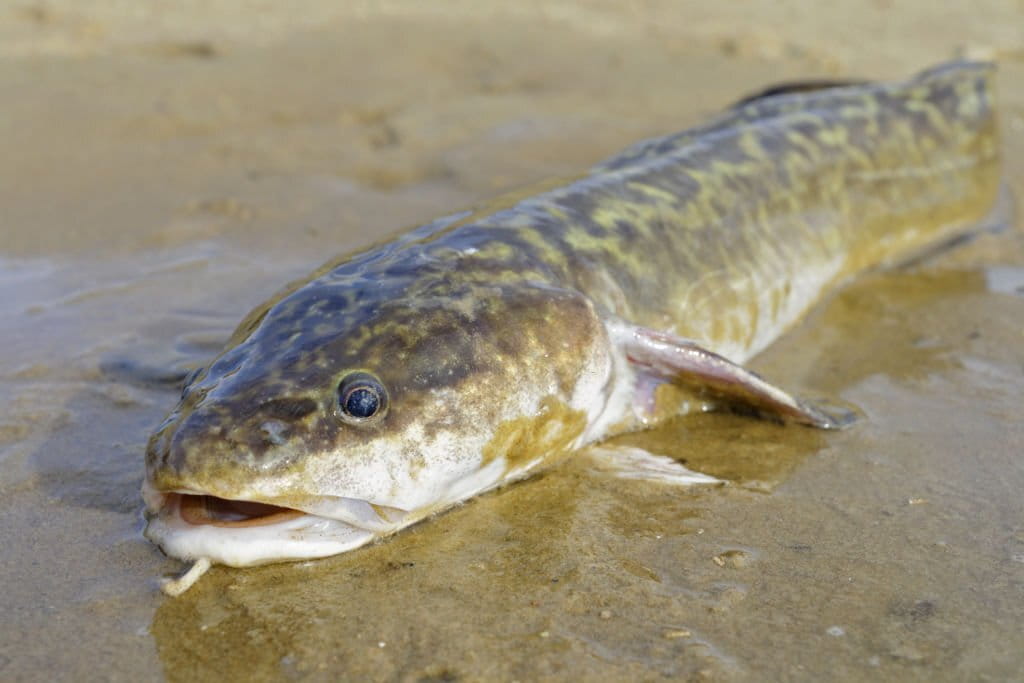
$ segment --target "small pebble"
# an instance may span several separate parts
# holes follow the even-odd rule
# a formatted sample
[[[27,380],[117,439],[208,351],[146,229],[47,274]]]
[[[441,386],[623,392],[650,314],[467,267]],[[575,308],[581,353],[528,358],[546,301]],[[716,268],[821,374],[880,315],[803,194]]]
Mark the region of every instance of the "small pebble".
[[[602,610],[599,615],[601,619],[607,620],[612,618],[612,612],[609,610]]]
[[[750,562],[750,557],[747,552],[740,550],[729,550],[719,554],[712,558],[716,565],[723,567],[727,566],[736,569],[742,568],[748,566]]]
[[[826,631],[827,634],[834,637],[840,637],[845,635],[845,631],[841,626],[836,625],[829,627]]]

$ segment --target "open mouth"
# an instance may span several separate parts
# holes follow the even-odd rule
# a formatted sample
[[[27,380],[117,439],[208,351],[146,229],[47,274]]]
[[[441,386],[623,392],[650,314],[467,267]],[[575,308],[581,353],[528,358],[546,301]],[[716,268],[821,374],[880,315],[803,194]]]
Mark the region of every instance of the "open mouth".
[[[262,492],[257,488],[239,491],[240,498],[226,498],[198,489],[158,490],[148,476],[143,482],[141,494],[145,504],[146,529],[143,534],[169,557],[192,563],[192,567],[181,577],[165,581],[162,590],[172,596],[188,589],[211,565],[218,564],[234,567],[247,567],[268,563],[315,559],[349,551],[397,531],[493,486],[500,481],[506,470],[504,459],[496,460],[469,476],[448,484],[444,494],[433,502],[412,495],[407,507],[393,507],[395,501],[374,501],[335,495],[304,495],[288,496]]]
[[[408,511],[374,505],[358,499],[327,497],[312,499],[301,510],[260,501],[227,499],[195,491],[158,491],[147,482],[143,486],[147,523],[145,535],[171,557],[187,561],[204,561],[238,567],[243,567],[275,562],[320,558],[353,549],[409,524],[417,517]]]
[[[283,561],[319,558],[359,547],[373,540],[380,532],[359,524],[357,512],[373,511],[368,504],[352,501],[347,505],[328,500],[320,505],[329,513],[349,518],[357,523],[263,502],[226,499],[207,494],[157,491],[147,483],[143,487],[147,521],[145,535],[169,556],[194,563],[186,573],[177,579],[165,579],[161,587],[168,595],[177,595],[186,590],[214,563],[240,567]],[[373,515],[377,522],[383,522],[379,516]]]
[[[255,502],[223,499],[210,495],[182,494],[171,493],[167,495],[178,497],[178,508],[181,519],[191,525],[200,525],[207,524],[220,527],[237,528],[272,525],[304,515],[302,511],[290,508]]]

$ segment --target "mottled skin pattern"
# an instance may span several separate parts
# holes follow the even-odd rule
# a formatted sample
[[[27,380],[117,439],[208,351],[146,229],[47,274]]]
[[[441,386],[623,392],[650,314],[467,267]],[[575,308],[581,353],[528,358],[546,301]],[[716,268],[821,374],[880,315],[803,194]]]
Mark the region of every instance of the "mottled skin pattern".
[[[702,127],[638,144],[570,183],[430,223],[394,241],[334,261],[257,309],[240,326],[221,355],[188,383],[180,404],[151,440],[147,455],[148,479],[156,489],[191,491],[298,507],[319,496],[344,496],[407,509],[435,506],[445,488],[496,458],[512,470],[638,424],[610,400],[620,380],[606,322],[618,320],[694,339],[739,362],[760,350],[811,306],[825,288],[868,267],[905,255],[982,218],[994,201],[999,185],[998,144],[991,99],[991,66],[960,63],[937,68],[905,83],[815,90],[749,100]],[[338,419],[336,387],[353,369],[373,372],[388,389],[390,408],[383,418],[355,427]]]

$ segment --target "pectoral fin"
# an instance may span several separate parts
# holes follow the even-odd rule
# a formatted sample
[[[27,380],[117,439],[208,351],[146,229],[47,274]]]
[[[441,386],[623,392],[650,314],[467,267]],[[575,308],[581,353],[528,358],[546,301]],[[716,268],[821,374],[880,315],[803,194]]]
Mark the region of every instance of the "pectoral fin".
[[[652,378],[686,387],[701,397],[716,402],[723,402],[782,419],[825,429],[837,429],[848,425],[856,418],[853,412],[840,408],[823,408],[798,399],[754,373],[692,341],[641,327],[625,327],[617,341],[624,347],[628,360],[639,372],[641,383],[649,383]]]

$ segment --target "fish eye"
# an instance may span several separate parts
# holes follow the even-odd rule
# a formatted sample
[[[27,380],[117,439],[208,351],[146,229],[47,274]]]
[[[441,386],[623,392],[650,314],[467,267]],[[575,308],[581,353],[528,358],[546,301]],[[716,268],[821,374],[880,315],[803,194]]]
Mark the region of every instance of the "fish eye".
[[[355,372],[344,377],[338,386],[338,406],[343,419],[352,422],[362,422],[384,414],[387,406],[387,393],[381,382],[371,374],[364,372]]]

